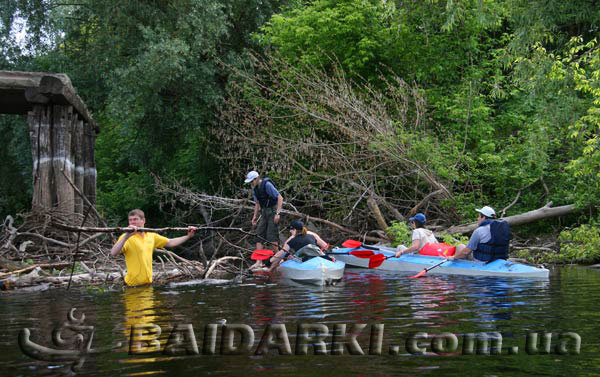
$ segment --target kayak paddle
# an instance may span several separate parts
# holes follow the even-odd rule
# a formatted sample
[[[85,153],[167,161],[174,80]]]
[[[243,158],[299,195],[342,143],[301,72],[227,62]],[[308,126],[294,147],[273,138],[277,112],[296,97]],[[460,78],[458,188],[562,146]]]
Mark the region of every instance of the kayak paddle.
[[[368,268],[376,268],[380,266],[386,259],[394,257],[396,255],[386,256],[383,254],[376,254],[371,257],[370,258]]]
[[[368,258],[374,256],[375,254],[373,251],[369,250],[354,250],[356,251],[352,251],[343,253],[329,253],[327,254],[338,255],[352,255],[361,258]]]
[[[430,267],[424,269],[415,275],[414,276],[410,276],[410,278],[419,278],[423,276],[429,271],[435,268],[448,261],[448,259],[445,259],[440,262]]]
[[[366,245],[359,241],[355,240],[347,240],[342,243],[342,247],[349,248],[356,248],[361,247],[366,249],[375,250],[382,250],[376,246]]]
[[[354,240],[347,240],[342,243],[342,245],[343,247],[348,248],[357,248],[361,246],[362,244],[362,242]]]
[[[264,260],[268,259],[274,255],[273,251],[265,249],[258,249],[260,250],[256,250],[252,253],[251,258],[253,260]]]

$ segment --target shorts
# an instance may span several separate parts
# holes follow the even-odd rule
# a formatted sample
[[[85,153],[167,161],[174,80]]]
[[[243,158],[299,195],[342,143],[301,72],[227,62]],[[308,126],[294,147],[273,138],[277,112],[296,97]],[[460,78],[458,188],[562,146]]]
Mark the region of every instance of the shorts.
[[[257,232],[257,242],[263,243],[265,240],[276,243],[278,244],[279,238],[279,229],[278,224],[274,224],[274,220],[276,209],[275,207],[269,207],[267,208],[261,208],[261,217],[258,225]]]

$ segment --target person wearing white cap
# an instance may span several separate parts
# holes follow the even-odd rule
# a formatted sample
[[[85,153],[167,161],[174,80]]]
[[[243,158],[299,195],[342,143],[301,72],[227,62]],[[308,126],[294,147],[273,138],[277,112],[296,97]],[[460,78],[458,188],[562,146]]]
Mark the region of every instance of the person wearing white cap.
[[[461,244],[457,246],[456,255],[448,257],[449,261],[462,258],[473,259],[486,262],[491,262],[497,259],[507,259],[510,239],[510,226],[506,221],[500,220],[496,220],[496,214],[494,209],[489,206],[485,206],[479,209],[475,209],[478,213],[478,227],[473,233],[467,245]]]
[[[270,242],[274,245],[274,252],[278,251],[279,232],[278,225],[283,202],[283,198],[276,188],[273,182],[268,178],[261,178],[256,170],[252,170],[247,174],[244,182],[251,185],[253,192],[253,197],[255,204],[253,216],[251,222],[254,227],[258,222],[256,249],[263,249],[262,241],[266,241]],[[262,267],[262,261],[258,261],[250,268],[257,267]],[[260,211],[260,221],[258,221],[258,215]]]

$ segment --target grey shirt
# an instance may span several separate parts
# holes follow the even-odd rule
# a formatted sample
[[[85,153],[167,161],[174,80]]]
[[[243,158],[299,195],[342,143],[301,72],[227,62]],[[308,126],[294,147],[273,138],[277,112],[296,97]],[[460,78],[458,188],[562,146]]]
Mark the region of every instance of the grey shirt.
[[[490,224],[478,227],[473,233],[468,243],[467,247],[471,250],[477,250],[478,245],[481,243],[488,243],[491,239],[491,235]]]

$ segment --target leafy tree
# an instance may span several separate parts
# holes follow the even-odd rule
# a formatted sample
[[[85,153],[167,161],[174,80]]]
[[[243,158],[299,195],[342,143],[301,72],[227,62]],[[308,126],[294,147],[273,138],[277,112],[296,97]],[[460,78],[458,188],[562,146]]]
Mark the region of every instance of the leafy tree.
[[[281,1],[230,0],[226,1],[206,0],[99,1],[85,0],[19,0],[2,3],[2,26],[0,36],[6,44],[0,61],[5,68],[63,72],[68,74],[101,126],[97,142],[98,201],[110,215],[123,214],[132,204],[158,211],[158,204],[150,186],[150,173],[185,180],[194,187],[207,190],[218,182],[218,146],[210,144],[208,129],[215,125],[215,113],[223,98],[223,89],[228,73],[222,69],[222,62],[228,62],[253,43],[249,36],[280,6]],[[26,45],[12,37],[11,31],[21,23],[27,30]]]

